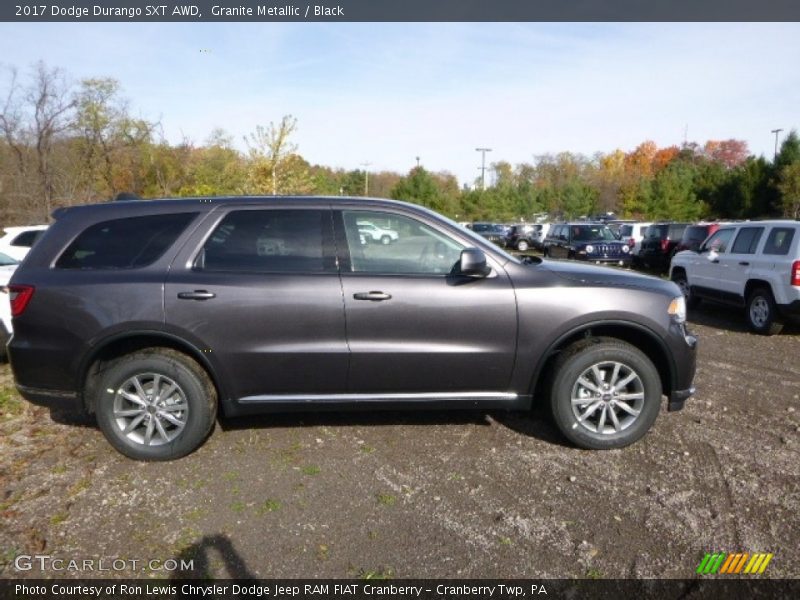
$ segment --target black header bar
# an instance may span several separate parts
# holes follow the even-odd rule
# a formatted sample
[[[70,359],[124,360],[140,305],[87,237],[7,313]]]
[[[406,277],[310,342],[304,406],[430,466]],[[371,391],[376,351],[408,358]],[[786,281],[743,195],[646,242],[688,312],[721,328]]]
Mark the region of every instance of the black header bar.
[[[6,0],[0,4],[0,21],[11,22],[172,22],[481,22],[635,22],[639,21],[690,22],[737,22],[800,21],[800,3],[795,0],[310,0],[284,0],[189,0],[185,2],[153,0],[149,3],[135,0],[72,0],[44,1]]]

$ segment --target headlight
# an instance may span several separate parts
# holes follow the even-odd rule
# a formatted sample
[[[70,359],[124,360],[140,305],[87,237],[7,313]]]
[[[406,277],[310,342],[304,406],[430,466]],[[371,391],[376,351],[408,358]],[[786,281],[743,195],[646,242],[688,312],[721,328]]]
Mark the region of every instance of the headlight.
[[[586,253],[593,253],[594,251],[594,247],[591,245],[587,245],[585,248]]]
[[[673,299],[670,303],[668,309],[668,314],[672,317],[675,322],[680,324],[686,322],[686,306],[685,299],[682,295]]]
[[[624,253],[628,253],[630,250],[630,248],[627,244],[622,246],[622,252]]]

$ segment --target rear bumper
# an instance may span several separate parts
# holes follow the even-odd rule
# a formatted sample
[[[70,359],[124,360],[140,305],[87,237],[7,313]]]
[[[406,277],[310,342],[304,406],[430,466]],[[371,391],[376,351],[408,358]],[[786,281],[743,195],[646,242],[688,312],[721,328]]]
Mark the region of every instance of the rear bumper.
[[[778,304],[777,308],[781,316],[788,319],[795,320],[800,320],[800,300],[796,300],[788,304]]]
[[[68,391],[34,388],[17,384],[16,387],[21,396],[33,404],[47,408],[67,411],[72,412],[86,412],[77,393]]]

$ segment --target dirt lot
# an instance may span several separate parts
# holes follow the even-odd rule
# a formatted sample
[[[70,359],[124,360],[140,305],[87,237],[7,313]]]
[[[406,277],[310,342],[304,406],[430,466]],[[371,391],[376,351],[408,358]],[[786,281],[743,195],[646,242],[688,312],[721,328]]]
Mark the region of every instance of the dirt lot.
[[[774,552],[767,576],[800,578],[800,337],[797,327],[771,339],[745,333],[739,311],[703,306],[690,316],[701,342],[696,396],[682,413],[662,413],[651,433],[631,448],[593,453],[564,446],[544,416],[472,413],[287,416],[225,421],[197,453],[171,464],[139,464],[117,455],[89,423],[78,423],[18,401],[7,364],[0,369],[0,577],[92,576],[88,573],[14,570],[15,555],[41,554],[68,559],[141,560],[193,559],[193,569],[182,576],[209,577],[684,577],[691,576],[705,551]],[[167,577],[171,573],[137,566],[101,575]]]

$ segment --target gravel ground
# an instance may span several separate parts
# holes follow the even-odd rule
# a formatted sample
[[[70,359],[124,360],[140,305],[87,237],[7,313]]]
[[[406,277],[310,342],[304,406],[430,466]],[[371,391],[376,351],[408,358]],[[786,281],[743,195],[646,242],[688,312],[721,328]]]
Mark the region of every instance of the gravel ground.
[[[8,365],[0,366],[0,577],[110,576],[135,577],[493,577],[594,578],[691,577],[704,552],[773,552],[766,576],[800,578],[800,338],[796,327],[770,339],[746,333],[740,311],[702,305],[689,316],[701,341],[696,395],[681,413],[662,413],[650,434],[628,449],[600,452],[583,451],[565,445],[543,415],[474,412],[413,414],[290,415],[224,421],[197,453],[170,464],[143,464],[128,460],[111,449],[93,425],[26,404],[15,395]],[[127,561],[120,572],[14,570],[15,556],[36,554],[65,559]],[[191,560],[193,568],[176,574],[145,561]]]

